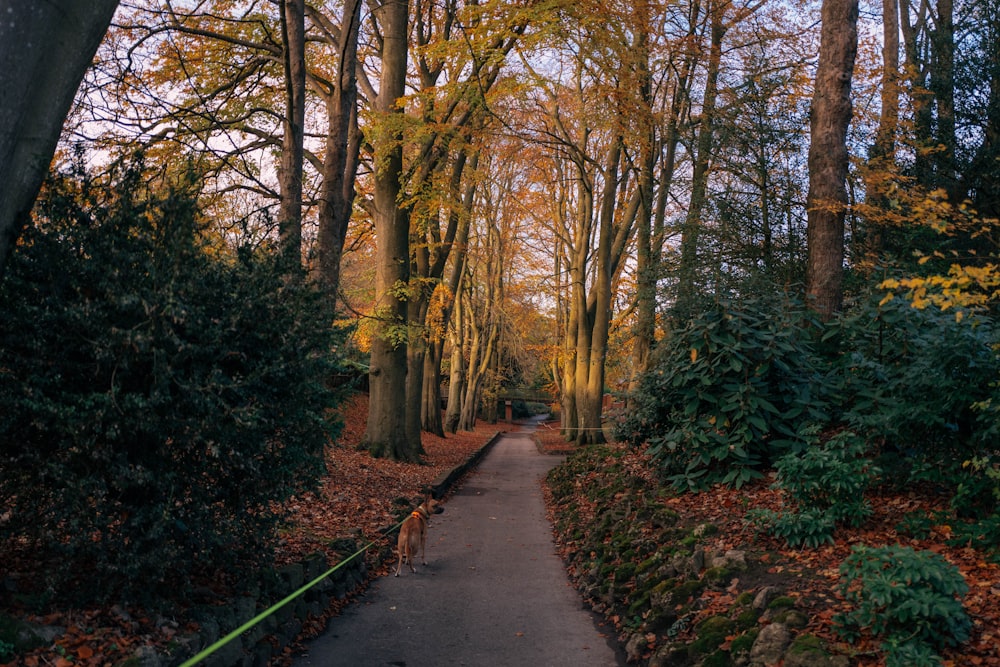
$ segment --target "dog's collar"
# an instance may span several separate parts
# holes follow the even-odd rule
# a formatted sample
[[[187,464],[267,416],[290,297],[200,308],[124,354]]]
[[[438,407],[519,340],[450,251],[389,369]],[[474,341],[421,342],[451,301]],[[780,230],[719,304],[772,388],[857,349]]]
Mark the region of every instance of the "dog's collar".
[[[424,517],[424,513],[420,511],[416,510],[414,510],[411,514],[411,516],[423,519]]]

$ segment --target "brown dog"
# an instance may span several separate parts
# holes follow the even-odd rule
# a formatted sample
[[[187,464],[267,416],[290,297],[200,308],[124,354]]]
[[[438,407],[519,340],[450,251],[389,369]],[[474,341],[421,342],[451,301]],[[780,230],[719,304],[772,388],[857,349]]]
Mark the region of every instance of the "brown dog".
[[[422,564],[426,566],[425,545],[427,528],[431,514],[436,512],[437,503],[429,493],[423,503],[404,520],[400,528],[397,545],[399,553],[399,558],[395,574],[398,578],[404,559],[408,564],[411,572],[416,572],[413,564],[413,560],[419,548],[421,554]]]

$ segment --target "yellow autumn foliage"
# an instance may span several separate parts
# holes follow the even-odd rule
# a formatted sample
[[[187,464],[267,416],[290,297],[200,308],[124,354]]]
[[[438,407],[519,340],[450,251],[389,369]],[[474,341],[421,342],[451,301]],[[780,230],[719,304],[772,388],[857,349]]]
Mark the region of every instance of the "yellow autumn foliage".
[[[879,284],[882,289],[889,290],[880,305],[892,300],[898,291],[904,291],[903,295],[915,308],[922,309],[932,305],[946,311],[951,308],[956,309],[956,319],[962,319],[965,310],[984,306],[991,302],[1000,300],[1000,266],[991,262],[981,266],[964,266],[956,263],[951,265],[947,275],[937,275],[899,279],[888,279]]]

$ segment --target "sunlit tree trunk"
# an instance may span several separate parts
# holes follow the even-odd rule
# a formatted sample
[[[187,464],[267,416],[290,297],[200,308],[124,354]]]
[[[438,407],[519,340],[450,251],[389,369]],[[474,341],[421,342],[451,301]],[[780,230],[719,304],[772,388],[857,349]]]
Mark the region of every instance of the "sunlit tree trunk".
[[[589,366],[590,335],[591,329],[587,309],[587,269],[593,220],[593,183],[583,163],[576,163],[577,209],[575,219],[575,245],[570,248],[569,279],[569,315],[567,323],[564,382],[562,433],[567,439],[576,440],[580,437],[579,429],[582,425],[580,411],[586,409],[582,401],[586,387],[586,372]],[[585,139],[580,142],[580,155],[586,155]]]
[[[641,2],[636,10],[643,12],[636,23],[641,27],[637,45],[640,89],[641,113],[640,127],[645,130],[640,151],[640,172],[638,186],[639,208],[636,221],[636,271],[637,275],[636,296],[636,317],[629,391],[637,389],[638,381],[648,366],[650,352],[655,338],[656,284],[660,258],[659,249],[654,252],[653,239],[653,194],[657,141],[654,121],[652,87],[649,65],[650,58],[648,33],[649,19],[649,5]]]
[[[447,293],[451,295],[451,301],[444,306],[441,319],[444,326],[447,326],[458,303],[457,296],[465,266],[465,254],[468,244],[471,221],[471,212],[476,192],[476,178],[467,179],[465,190],[460,196],[458,191],[465,169],[456,165],[451,182],[453,202],[449,214],[452,219],[449,223],[449,230],[454,229],[454,239],[448,243],[455,249],[449,255],[456,256],[452,264],[452,270],[447,282]],[[429,350],[429,358],[425,364],[425,377],[422,405],[422,429],[438,435],[444,435],[440,405],[441,364],[444,348],[443,338],[440,343]],[[473,174],[478,168],[479,152],[475,151],[468,161],[469,169]],[[459,158],[463,163],[466,159],[464,151]]]
[[[376,260],[376,300],[374,312],[377,330],[372,342],[369,380],[370,388],[369,415],[363,443],[373,455],[408,461],[418,461],[420,453],[406,437],[406,403],[407,343],[406,301],[401,292],[409,282],[409,220],[398,204],[402,171],[402,138],[400,129],[390,129],[394,123],[389,116],[403,113],[397,102],[404,95],[407,58],[408,0],[386,0],[376,12],[383,35],[382,69],[379,92],[375,106],[386,128],[375,146],[376,160],[374,191],[375,222],[377,239]]]
[[[564,298],[565,288],[563,277],[563,238],[557,234],[553,254],[553,266],[555,309],[555,330],[556,340],[560,341],[556,351],[551,355],[549,366],[549,372],[552,383],[556,390],[556,395],[561,398],[565,396],[562,359],[564,352],[563,348],[566,340],[566,321],[568,316]],[[563,405],[561,401],[559,409],[561,416],[563,413]]]
[[[481,359],[482,351],[482,331],[473,313],[469,312],[466,319],[467,334],[462,337],[468,349],[468,362],[465,369],[466,373],[464,384],[464,395],[461,401],[461,407],[458,424],[458,430],[471,430],[475,427],[481,385],[482,369],[484,365]],[[466,294],[463,292],[462,298],[467,298]]]
[[[459,430],[471,430],[475,425],[478,412],[481,408],[484,416],[495,415],[495,406],[488,402],[496,398],[496,371],[499,343],[503,318],[505,264],[508,260],[499,220],[494,219],[487,222],[480,246],[474,249],[475,258],[470,260],[470,268],[463,281],[467,286],[462,290],[464,317],[470,332],[467,339],[468,351],[466,369],[465,392],[459,426]]]
[[[463,333],[464,327],[462,301],[457,297],[453,315],[454,321],[450,326],[450,340],[452,348],[450,360],[450,371],[448,399],[445,420],[445,430],[450,433],[456,433],[461,419],[464,394],[464,382],[466,373],[464,359],[464,338]]]
[[[495,363],[496,347],[499,336],[499,328],[490,313],[483,313],[484,323],[475,323],[475,315],[471,315],[472,334],[469,343],[471,349],[465,384],[465,392],[459,426],[459,430],[471,430],[475,427],[478,411],[483,402],[484,392],[489,372]],[[496,302],[491,301],[487,309],[497,306]],[[489,415],[489,406],[484,406],[484,412]]]
[[[602,408],[607,350],[612,314],[612,275],[614,271],[613,245],[615,234],[615,219],[622,145],[619,137],[612,144],[604,170],[605,187],[602,192],[597,248],[595,253],[596,269],[592,288],[593,306],[588,309],[589,332],[582,332],[586,348],[587,364],[583,378],[577,380],[583,387],[583,400],[579,401],[580,421],[581,428],[576,442],[589,443],[600,443],[605,441],[602,426]]]
[[[825,319],[829,319],[841,308],[844,252],[844,228],[845,212],[848,201],[846,182],[848,166],[847,133],[852,114],[851,85],[857,45],[858,0],[823,0],[821,41],[810,123],[811,137],[808,157],[809,175],[809,191],[807,199],[808,231],[807,294],[811,306]]]
[[[49,0],[44,2],[26,1],[4,2],[0,22],[0,181],[0,276],[3,275],[7,259],[28,219],[34,200],[49,168],[63,125],[81,81],[108,27],[119,0]]]

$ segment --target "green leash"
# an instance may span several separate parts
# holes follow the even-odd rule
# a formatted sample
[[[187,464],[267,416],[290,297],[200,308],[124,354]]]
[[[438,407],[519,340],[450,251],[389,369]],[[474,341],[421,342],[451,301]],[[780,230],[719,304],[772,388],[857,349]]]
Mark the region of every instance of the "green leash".
[[[264,619],[271,615],[302,594],[325,579],[375,544],[373,540],[339,563],[272,606],[234,630],[180,665],[180,667],[191,667],[206,658],[244,632],[248,630]],[[401,525],[402,521],[386,533],[390,534]]]

